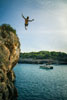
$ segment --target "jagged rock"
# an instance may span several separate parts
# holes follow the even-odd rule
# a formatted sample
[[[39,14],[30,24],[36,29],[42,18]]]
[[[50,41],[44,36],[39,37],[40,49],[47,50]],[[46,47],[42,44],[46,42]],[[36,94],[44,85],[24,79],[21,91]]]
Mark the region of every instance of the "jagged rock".
[[[0,100],[16,100],[17,94],[18,96],[17,91],[14,85],[15,75],[12,69],[13,69],[13,68],[16,64],[18,62],[20,51],[20,45],[19,40],[16,34],[16,31],[9,25],[4,24],[0,26]]]

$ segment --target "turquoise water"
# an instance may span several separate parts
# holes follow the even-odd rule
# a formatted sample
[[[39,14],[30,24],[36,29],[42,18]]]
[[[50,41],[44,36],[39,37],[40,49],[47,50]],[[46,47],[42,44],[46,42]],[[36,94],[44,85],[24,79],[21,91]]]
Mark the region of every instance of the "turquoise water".
[[[67,65],[53,65],[54,67],[54,69],[50,70],[40,69],[39,66],[41,65],[33,64],[17,64],[15,68],[14,69],[14,70],[16,77],[15,85],[18,91],[18,100],[67,100]]]

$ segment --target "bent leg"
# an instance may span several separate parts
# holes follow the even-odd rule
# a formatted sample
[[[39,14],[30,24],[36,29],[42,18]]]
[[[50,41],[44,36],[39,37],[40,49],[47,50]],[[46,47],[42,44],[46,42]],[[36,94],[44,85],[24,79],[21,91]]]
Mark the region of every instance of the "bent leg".
[[[28,24],[25,24],[25,30],[27,30]]]
[[[27,27],[25,25],[25,30],[27,30]]]

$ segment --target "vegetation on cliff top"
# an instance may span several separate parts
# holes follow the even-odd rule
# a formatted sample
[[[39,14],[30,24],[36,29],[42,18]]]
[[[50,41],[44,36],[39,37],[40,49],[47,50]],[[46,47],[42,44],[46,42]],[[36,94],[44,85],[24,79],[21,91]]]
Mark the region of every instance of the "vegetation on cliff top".
[[[5,29],[7,32],[11,32],[10,31],[14,33],[15,34],[16,34],[16,30],[12,28],[9,24],[3,24],[0,26],[0,30],[1,28],[3,32]]]

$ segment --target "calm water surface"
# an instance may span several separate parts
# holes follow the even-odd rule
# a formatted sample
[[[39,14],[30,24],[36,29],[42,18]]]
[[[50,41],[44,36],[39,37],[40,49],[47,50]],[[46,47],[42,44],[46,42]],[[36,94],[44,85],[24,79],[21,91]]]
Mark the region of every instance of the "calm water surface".
[[[40,69],[39,66],[41,65],[33,64],[17,64],[15,68],[14,69],[14,70],[16,77],[15,85],[18,91],[18,100],[67,100],[67,65],[53,65],[54,67],[54,69],[50,70]]]

